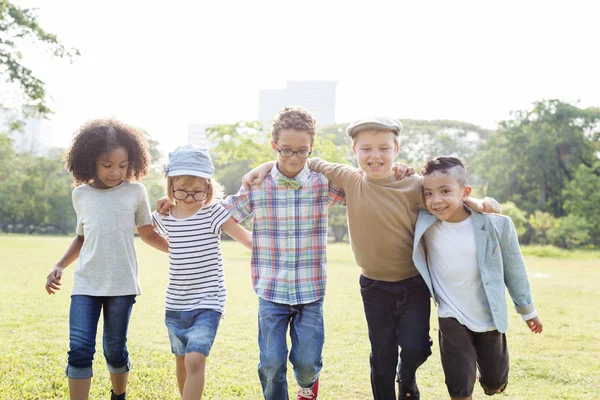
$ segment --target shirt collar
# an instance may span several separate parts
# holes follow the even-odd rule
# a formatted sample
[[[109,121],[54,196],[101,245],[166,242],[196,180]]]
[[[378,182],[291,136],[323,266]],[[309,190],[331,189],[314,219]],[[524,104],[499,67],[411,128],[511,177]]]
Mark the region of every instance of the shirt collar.
[[[305,164],[303,168],[295,177],[289,179],[299,180],[303,186],[306,182],[307,182],[309,177],[310,171],[307,164]],[[272,169],[271,171],[271,175],[274,181],[278,181],[279,177],[284,176],[277,168],[277,164],[275,164]]]

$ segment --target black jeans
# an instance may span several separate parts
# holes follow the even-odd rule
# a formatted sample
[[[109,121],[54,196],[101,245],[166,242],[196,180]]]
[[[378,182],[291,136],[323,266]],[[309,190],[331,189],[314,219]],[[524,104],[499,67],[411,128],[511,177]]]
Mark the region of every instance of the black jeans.
[[[371,368],[371,383],[374,400],[396,400],[395,384],[396,376],[407,385],[411,385],[414,381],[417,368],[424,363],[431,353],[431,341],[429,336],[431,303],[429,291],[425,283],[420,275],[402,281],[390,282],[372,280],[361,275],[360,280],[361,293],[368,327],[371,350],[370,360]],[[398,346],[402,348],[398,358]]]

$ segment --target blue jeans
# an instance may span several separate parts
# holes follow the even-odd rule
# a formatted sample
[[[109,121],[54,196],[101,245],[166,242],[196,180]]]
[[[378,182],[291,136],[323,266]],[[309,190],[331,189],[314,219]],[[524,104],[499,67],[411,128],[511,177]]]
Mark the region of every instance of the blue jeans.
[[[286,339],[287,330],[289,324],[291,343],[290,359],[298,385],[305,388],[311,387],[318,378],[322,365],[322,352],[324,341],[323,298],[313,303],[292,306],[272,302],[259,298],[258,317],[258,342],[260,350],[260,361],[258,367],[258,371],[263,390],[264,398],[268,400],[279,400],[288,399],[288,387],[286,378],[288,349]]]
[[[417,368],[424,363],[431,353],[431,343],[429,335],[430,301],[430,296],[428,288],[420,275],[402,281],[388,282],[372,280],[361,275],[360,280],[361,293],[368,327],[371,350],[370,360],[371,368],[371,383],[374,400],[396,400],[395,383],[396,377],[409,386],[414,382]],[[402,348],[398,358],[398,346]]]
[[[188,353],[193,352],[198,352],[208,356],[214,342],[222,316],[221,312],[211,309],[197,309],[188,311],[180,311],[166,310],[165,317],[165,323],[167,327],[171,346],[172,353],[179,356],[183,356]]]
[[[69,319],[70,329],[70,350],[68,354],[68,364],[65,372],[69,378],[92,378],[92,364],[95,351],[95,342],[99,318],[102,310],[104,327],[103,336],[103,351],[110,374],[120,375],[130,370],[129,356],[126,344],[128,326],[133,305],[135,301],[135,295],[123,296],[102,297],[82,295],[72,295],[71,300]]]

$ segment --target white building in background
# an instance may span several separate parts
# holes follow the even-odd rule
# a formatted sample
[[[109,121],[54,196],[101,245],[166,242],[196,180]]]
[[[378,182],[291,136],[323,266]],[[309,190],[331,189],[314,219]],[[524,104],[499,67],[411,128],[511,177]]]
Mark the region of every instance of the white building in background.
[[[214,147],[212,143],[208,138],[206,134],[206,129],[216,124],[208,124],[188,123],[188,143],[190,143],[205,149],[209,149]]]
[[[301,106],[313,113],[319,125],[323,126],[335,124],[336,93],[337,81],[288,81],[286,87],[282,89],[264,89],[260,90],[259,101],[259,119],[267,129],[270,123],[280,109],[285,106]]]
[[[19,119],[19,115],[9,110],[0,109],[0,133],[6,133],[12,140],[15,151],[20,153],[22,152],[31,153],[37,155],[46,155],[51,148],[50,136],[47,131],[48,126],[44,122],[41,117],[34,117],[20,118],[24,123],[21,130],[11,131],[10,124]]]

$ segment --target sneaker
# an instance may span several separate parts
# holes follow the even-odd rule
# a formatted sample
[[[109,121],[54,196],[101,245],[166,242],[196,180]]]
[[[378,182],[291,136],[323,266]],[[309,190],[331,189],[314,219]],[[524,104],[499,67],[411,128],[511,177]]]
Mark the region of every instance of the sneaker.
[[[126,400],[126,392],[123,393],[119,395],[116,395],[114,391],[111,388],[111,400]]]
[[[402,381],[398,381],[398,400],[420,400],[420,393],[415,379],[415,382],[410,386],[405,386]]]
[[[317,379],[311,388],[299,388],[298,391],[297,396],[297,400],[316,400],[318,397],[318,386],[319,380]]]

